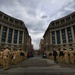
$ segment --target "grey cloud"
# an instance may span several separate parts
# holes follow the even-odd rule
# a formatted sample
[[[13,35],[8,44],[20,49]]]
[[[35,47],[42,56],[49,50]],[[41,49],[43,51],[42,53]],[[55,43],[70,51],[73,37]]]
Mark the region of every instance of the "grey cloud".
[[[50,15],[51,20],[59,19],[60,18],[65,16],[73,12],[74,10],[75,12],[75,0],[68,0],[64,5],[62,8]],[[59,14],[60,14],[60,15],[59,16]],[[56,16],[55,17],[55,15],[56,15]]]
[[[26,25],[29,31],[29,32],[33,34],[37,34],[42,33],[46,30],[40,26],[38,27],[39,26],[30,25]],[[32,32],[30,32],[30,31],[34,31]]]
[[[32,9],[31,9],[27,11],[28,14],[35,17],[36,16],[36,12]]]
[[[37,33],[38,34],[38,38],[39,36],[43,37],[39,34],[44,34],[44,33],[48,26],[51,20],[55,19],[60,18],[72,12],[73,11],[75,11],[75,0],[66,0],[66,1],[66,2],[67,3],[63,3],[61,7],[59,6],[57,6],[59,4],[60,3],[55,0],[54,1],[54,3],[58,3],[56,4],[56,7],[50,3],[53,1],[47,0],[0,0],[0,10],[1,10],[6,13],[9,14],[14,17],[20,19],[24,21],[26,26],[27,27],[30,34],[31,34],[30,36],[32,37],[33,41],[34,45],[35,43],[35,49],[36,47],[38,48],[40,47],[37,47],[37,44],[39,44],[40,40],[39,38],[37,39],[36,40],[33,38],[33,34],[35,37]],[[39,14],[43,13],[45,14],[41,16],[39,16],[41,15]],[[39,13],[37,12],[40,12],[42,12],[41,13]],[[53,6],[55,7],[50,7]],[[63,0],[64,2],[65,0]],[[61,8],[58,8],[59,7]],[[37,17],[39,18],[36,18]],[[33,32],[30,32],[31,31]]]
[[[16,0],[12,1],[14,0],[0,0],[0,6],[12,7],[13,7],[15,2],[16,2]]]
[[[40,18],[45,19],[49,16],[45,15],[44,15]]]

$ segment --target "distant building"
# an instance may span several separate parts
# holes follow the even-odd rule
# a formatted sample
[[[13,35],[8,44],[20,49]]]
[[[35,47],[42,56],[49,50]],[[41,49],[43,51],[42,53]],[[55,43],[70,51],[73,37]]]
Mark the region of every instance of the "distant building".
[[[44,48],[44,39],[41,39],[40,42],[40,46],[39,44],[40,48],[40,52],[43,53],[45,49]]]
[[[0,48],[6,46],[4,45],[8,45],[11,50],[15,49],[16,48],[21,48],[25,50],[27,50],[27,43],[29,35],[28,31],[23,21],[12,17],[0,11]]]
[[[43,37],[44,39],[45,46],[43,47],[47,50],[50,50],[54,48],[59,49],[63,48],[61,49],[67,48],[65,49],[73,48],[75,51],[75,12],[72,13],[66,16],[56,20],[52,21],[49,25]]]

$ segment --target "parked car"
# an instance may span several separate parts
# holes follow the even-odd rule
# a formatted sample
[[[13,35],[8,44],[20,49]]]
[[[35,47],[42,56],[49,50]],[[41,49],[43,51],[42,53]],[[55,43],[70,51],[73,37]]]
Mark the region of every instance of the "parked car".
[[[27,54],[27,58],[29,58],[34,57],[34,53],[32,52],[28,52]]]
[[[46,58],[46,53],[43,53],[42,56],[42,58]]]

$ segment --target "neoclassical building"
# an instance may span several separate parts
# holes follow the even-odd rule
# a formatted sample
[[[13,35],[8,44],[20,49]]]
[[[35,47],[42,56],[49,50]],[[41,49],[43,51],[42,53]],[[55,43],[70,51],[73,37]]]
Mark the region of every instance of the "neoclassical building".
[[[29,39],[29,37],[30,37],[27,29],[23,21],[12,17],[0,11],[0,48],[1,48],[6,45],[8,45],[10,49],[14,50],[12,49],[17,48],[21,48],[25,50],[27,50],[28,45],[27,47]]]
[[[44,52],[44,39],[41,39],[40,42],[39,46],[41,54],[42,53]]]
[[[45,32],[44,37],[43,35],[45,45],[44,46],[45,51],[46,50],[50,50],[54,48],[62,49],[60,48],[64,49],[65,47],[66,49],[73,48],[75,51],[75,12],[72,13],[66,16],[56,20],[52,21],[49,25],[46,31]]]

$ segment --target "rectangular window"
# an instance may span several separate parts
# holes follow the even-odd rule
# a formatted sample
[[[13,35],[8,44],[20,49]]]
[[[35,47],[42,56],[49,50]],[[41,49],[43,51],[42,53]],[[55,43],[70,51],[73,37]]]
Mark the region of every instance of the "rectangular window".
[[[55,32],[54,31],[50,34],[52,34],[52,44],[55,44]]]
[[[19,44],[22,44],[22,41],[23,31],[20,31],[19,36]]]
[[[57,44],[60,44],[60,31],[56,31],[57,39]]]
[[[75,38],[75,24],[73,27],[74,35]]]
[[[1,41],[4,42],[6,41],[6,37],[7,31],[7,27],[3,27],[2,36],[2,37]]]
[[[2,14],[0,14],[0,18],[2,18]]]
[[[73,14],[72,17],[72,19],[75,19],[75,14]]]
[[[68,40],[70,44],[72,41],[72,37],[71,28],[72,27],[67,28]]]
[[[12,35],[13,29],[10,28],[9,30],[8,39],[8,43],[11,43],[12,41]]]
[[[15,24],[19,24],[18,20],[15,20]]]
[[[15,30],[14,33],[14,44],[17,44],[18,32],[18,30]]]
[[[10,22],[14,23],[13,22],[15,21],[11,18],[10,17]]]
[[[62,31],[61,29],[62,35],[62,43],[66,43],[66,38],[65,29],[63,29]]]
[[[3,19],[8,20],[8,17],[6,16],[3,17],[5,18]]]

